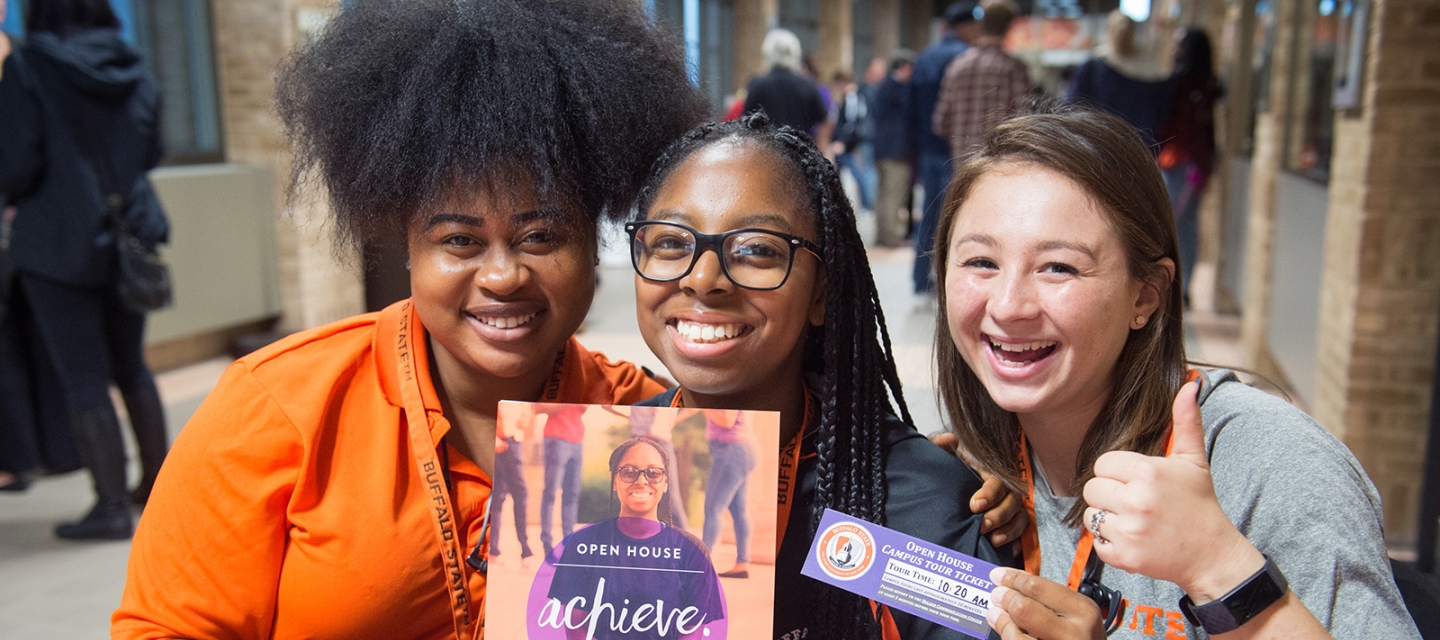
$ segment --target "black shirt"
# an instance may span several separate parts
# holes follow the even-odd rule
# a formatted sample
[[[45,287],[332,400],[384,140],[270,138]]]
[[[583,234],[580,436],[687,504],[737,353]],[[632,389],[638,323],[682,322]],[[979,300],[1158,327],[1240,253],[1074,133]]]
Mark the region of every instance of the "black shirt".
[[[768,73],[752,80],[747,89],[744,113],[749,114],[763,109],[774,124],[789,126],[810,135],[814,127],[826,119],[827,110],[817,88],[812,81],[784,67],[775,67]]]
[[[983,484],[978,475],[958,459],[930,442],[913,427],[892,416],[885,422],[888,450],[885,473],[887,489],[886,513],[887,527],[1000,566],[1019,567],[1008,546],[998,551],[980,534],[982,516],[969,511],[969,499]],[[794,500],[776,561],[774,637],[780,639],[814,637],[808,633],[809,619],[822,592],[836,588],[800,574],[817,530],[811,526],[817,463],[814,437],[806,437],[802,442]],[[972,640],[968,635],[894,609],[890,611],[903,640]],[[644,406],[669,406],[677,390],[673,389],[637,404]]]

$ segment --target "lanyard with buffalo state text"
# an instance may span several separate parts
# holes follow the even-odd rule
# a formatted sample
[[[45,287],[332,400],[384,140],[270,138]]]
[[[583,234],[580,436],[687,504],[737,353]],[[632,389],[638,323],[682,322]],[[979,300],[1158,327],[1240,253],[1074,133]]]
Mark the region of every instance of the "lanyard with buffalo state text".
[[[453,504],[446,488],[445,469],[437,458],[435,445],[432,440],[419,385],[414,354],[417,328],[413,326],[411,310],[407,301],[405,312],[401,314],[397,344],[398,350],[397,364],[401,394],[408,426],[410,448],[426,491],[445,574],[446,588],[451,604],[457,638],[462,639],[477,637],[470,611],[470,600]]]
[[[806,429],[813,417],[813,406],[810,394],[806,389],[805,396],[804,412],[800,428],[797,432],[781,450],[779,461],[779,475],[777,485],[776,544],[777,554],[783,540],[788,524],[788,519],[794,497],[794,489],[798,479],[796,475],[800,459],[801,446]],[[678,389],[669,406],[676,408],[683,407],[682,393]]]

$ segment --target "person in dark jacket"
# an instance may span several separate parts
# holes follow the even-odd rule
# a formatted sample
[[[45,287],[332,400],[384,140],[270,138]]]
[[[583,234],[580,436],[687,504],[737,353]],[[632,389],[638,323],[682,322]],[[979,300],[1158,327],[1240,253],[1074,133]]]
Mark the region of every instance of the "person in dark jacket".
[[[925,49],[915,61],[909,88],[910,136],[919,154],[919,178],[924,191],[923,218],[914,238],[916,255],[912,275],[915,293],[929,296],[934,289],[934,277],[931,255],[934,251],[934,228],[940,214],[940,206],[953,171],[949,142],[933,133],[932,122],[945,70],[953,60],[969,48],[969,42],[979,35],[979,25],[976,19],[977,5],[969,0],[952,3],[945,11],[946,31],[942,41]]]
[[[890,61],[888,73],[877,89],[871,114],[874,124],[874,153],[878,179],[878,190],[876,203],[877,229],[876,244],[883,247],[897,247],[903,240],[906,230],[899,213],[906,205],[912,182],[911,154],[914,148],[909,139],[907,116],[908,112],[909,84],[913,67],[914,54],[902,49]]]
[[[1198,212],[1200,201],[1214,168],[1216,150],[1214,112],[1215,103],[1223,95],[1220,83],[1214,74],[1211,42],[1203,30],[1187,28],[1177,44],[1175,54],[1174,93],[1168,118],[1160,130],[1160,151],[1158,159],[1167,189],[1170,193],[1180,249],[1182,293],[1188,305],[1188,287],[1198,251]]]
[[[79,452],[93,479],[98,502],[82,520],[56,527],[56,536],[69,539],[128,538],[132,532],[131,500],[144,503],[168,445],[161,401],[142,349],[145,315],[127,308],[117,293],[116,221],[105,204],[110,195],[120,196],[119,218],[139,241],[152,247],[167,240],[168,225],[147,174],[160,160],[159,86],[136,52],[119,38],[119,22],[106,0],[30,0],[26,13],[27,44],[18,51],[23,63],[6,66],[0,93],[0,191],[17,207],[10,256],[40,339],[57,372]],[[127,495],[125,455],[118,418],[107,391],[112,380],[120,388],[139,444],[143,471],[139,489]]]
[[[767,36],[761,48],[772,68],[769,72],[754,79],[748,84],[743,113],[748,114],[763,110],[773,121],[813,135],[817,128],[828,117],[828,109],[814,81],[801,74],[803,58],[799,39],[790,31],[775,28]]]
[[[1107,42],[1098,55],[1077,68],[1065,94],[1066,101],[1082,103],[1114,113],[1136,128],[1152,151],[1156,152],[1156,136],[1169,111],[1173,85],[1141,52],[1136,41],[1136,22],[1118,10],[1113,10],[1107,20]]]

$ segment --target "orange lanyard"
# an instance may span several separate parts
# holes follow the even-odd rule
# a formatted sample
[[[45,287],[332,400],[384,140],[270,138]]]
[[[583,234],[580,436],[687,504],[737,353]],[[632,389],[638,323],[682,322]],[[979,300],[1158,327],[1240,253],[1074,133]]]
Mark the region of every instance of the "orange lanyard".
[[[813,410],[811,397],[807,389],[805,393],[804,412],[800,429],[781,450],[780,458],[779,477],[777,484],[776,548],[778,552],[788,526],[788,519],[793,501],[794,488],[798,480],[796,474],[801,456],[800,452],[804,433],[813,416]],[[683,407],[682,393],[678,389],[669,406],[676,408]]]
[[[1020,441],[1019,463],[1022,480],[1028,490],[1023,499],[1023,504],[1029,516],[1029,522],[1021,537],[1021,541],[1026,573],[1039,576],[1041,568],[1041,551],[1038,536],[1038,528],[1034,498],[1035,486],[1028,451],[1028,443],[1022,431]],[[1082,526],[1081,536],[1066,584],[1072,590],[1078,590],[1094,544],[1093,533],[1087,528]],[[1164,455],[1169,456],[1173,448],[1173,428],[1166,440]],[[1200,378],[1198,370],[1192,369],[1187,371],[1186,383]]]
[[[457,639],[477,637],[478,630],[472,630],[473,623],[469,609],[470,599],[464,567],[463,555],[455,528],[456,514],[444,481],[447,471],[437,459],[435,445],[432,440],[416,374],[414,358],[416,329],[412,326],[408,301],[404,312],[401,316],[399,330],[399,356],[397,360],[399,383],[407,421],[410,446],[420,476],[426,487],[434,529],[441,552],[441,561],[445,569],[446,587],[451,603]]]

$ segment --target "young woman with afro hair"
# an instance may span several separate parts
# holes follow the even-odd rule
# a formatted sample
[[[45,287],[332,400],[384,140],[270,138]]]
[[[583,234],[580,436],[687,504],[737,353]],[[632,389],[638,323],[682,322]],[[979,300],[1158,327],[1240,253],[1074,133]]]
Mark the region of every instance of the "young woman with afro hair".
[[[645,17],[640,3],[617,0],[362,0],[346,4],[336,19],[281,66],[277,107],[296,154],[295,183],[323,186],[342,246],[402,233],[408,243],[412,298],[380,311],[300,333],[235,362],[181,433],[161,474],[135,536],[122,603],[113,617],[113,637],[484,638],[485,533],[498,400],[628,404],[663,389],[637,368],[589,353],[572,339],[593,298],[599,220],[626,216],[657,154],[706,115],[705,103],[687,78],[682,49]]]

